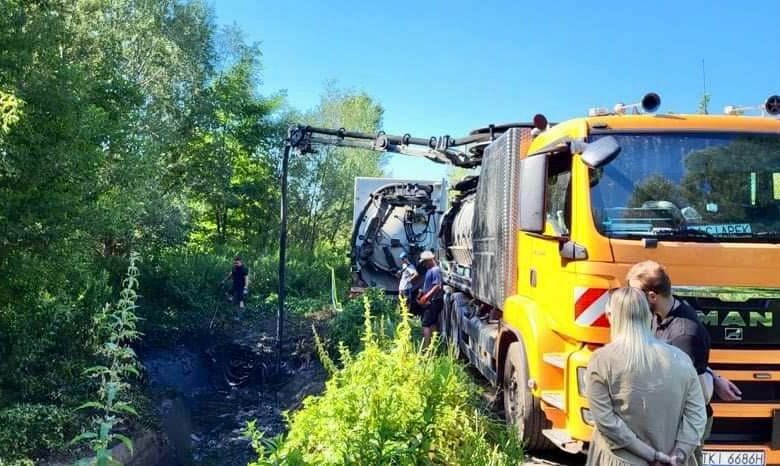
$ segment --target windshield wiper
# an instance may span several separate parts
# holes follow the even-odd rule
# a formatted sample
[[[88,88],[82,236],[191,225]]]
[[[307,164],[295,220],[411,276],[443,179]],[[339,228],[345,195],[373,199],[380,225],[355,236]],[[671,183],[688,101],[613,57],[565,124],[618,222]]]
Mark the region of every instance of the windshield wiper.
[[[679,229],[672,229],[638,233],[639,232],[611,232],[612,237],[623,239],[656,239],[660,241],[679,241],[694,240],[702,242],[717,242],[723,240],[707,232],[696,229],[685,228]]]
[[[657,238],[672,239],[693,239],[719,242],[719,238],[703,230],[685,227],[682,227],[674,230],[662,231],[656,236]]]

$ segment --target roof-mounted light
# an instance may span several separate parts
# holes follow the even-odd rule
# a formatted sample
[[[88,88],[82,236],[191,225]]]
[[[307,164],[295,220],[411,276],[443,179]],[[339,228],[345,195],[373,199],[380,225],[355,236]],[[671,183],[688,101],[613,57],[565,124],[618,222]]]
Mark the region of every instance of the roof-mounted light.
[[[604,107],[593,107],[588,110],[588,116],[590,117],[605,116],[610,114],[610,110]]]
[[[747,112],[752,111],[760,111],[763,116],[769,115],[774,116],[780,115],[780,96],[776,95],[772,95],[767,98],[763,104],[751,106],[737,106],[729,105],[724,108],[724,113],[728,115],[742,115]]]

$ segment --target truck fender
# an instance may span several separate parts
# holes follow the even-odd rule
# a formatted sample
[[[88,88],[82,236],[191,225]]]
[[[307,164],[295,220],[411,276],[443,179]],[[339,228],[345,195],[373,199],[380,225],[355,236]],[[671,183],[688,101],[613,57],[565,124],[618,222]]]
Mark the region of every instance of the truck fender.
[[[526,297],[516,295],[507,298],[503,312],[503,324],[499,339],[497,367],[499,368],[499,381],[503,376],[503,369],[508,347],[514,341],[521,341],[527,358],[529,378],[538,380],[544,352],[548,350],[549,344],[558,340],[549,327],[545,313],[541,310],[536,302]]]

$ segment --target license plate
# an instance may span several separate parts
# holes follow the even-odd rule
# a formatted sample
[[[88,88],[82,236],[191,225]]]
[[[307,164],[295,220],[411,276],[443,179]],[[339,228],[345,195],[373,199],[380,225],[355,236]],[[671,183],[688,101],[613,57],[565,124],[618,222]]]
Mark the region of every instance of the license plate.
[[[703,466],[730,466],[737,465],[760,466],[765,466],[765,452],[761,451],[703,451]]]

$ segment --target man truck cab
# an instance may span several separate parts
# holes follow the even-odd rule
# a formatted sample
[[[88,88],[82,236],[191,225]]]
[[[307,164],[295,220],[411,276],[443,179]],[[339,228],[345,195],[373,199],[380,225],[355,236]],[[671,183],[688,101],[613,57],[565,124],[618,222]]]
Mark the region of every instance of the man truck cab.
[[[559,447],[574,453],[585,449],[593,427],[583,385],[584,372],[592,351],[609,340],[609,325],[604,312],[608,289],[625,285],[626,271],[637,262],[650,259],[664,264],[672,277],[675,294],[698,310],[713,339],[709,366],[741,387],[742,402],[713,402],[715,422],[706,446],[705,464],[780,464],[780,330],[776,325],[780,314],[780,121],[772,117],[643,114],[631,115],[596,110],[588,117],[571,120],[546,129],[525,145],[515,144],[507,151],[516,162],[516,219],[509,220],[516,228],[502,258],[507,276],[515,277],[502,293],[488,300],[479,291],[480,265],[450,263],[451,273],[471,279],[468,287],[459,286],[455,278],[445,317],[445,333],[492,382],[503,387],[506,413],[531,448]],[[475,260],[484,250],[485,238],[475,235],[472,249]],[[500,306],[501,320],[486,319],[485,306]],[[483,175],[490,176],[491,151],[489,147],[482,162]],[[499,139],[494,144],[513,144]]]

